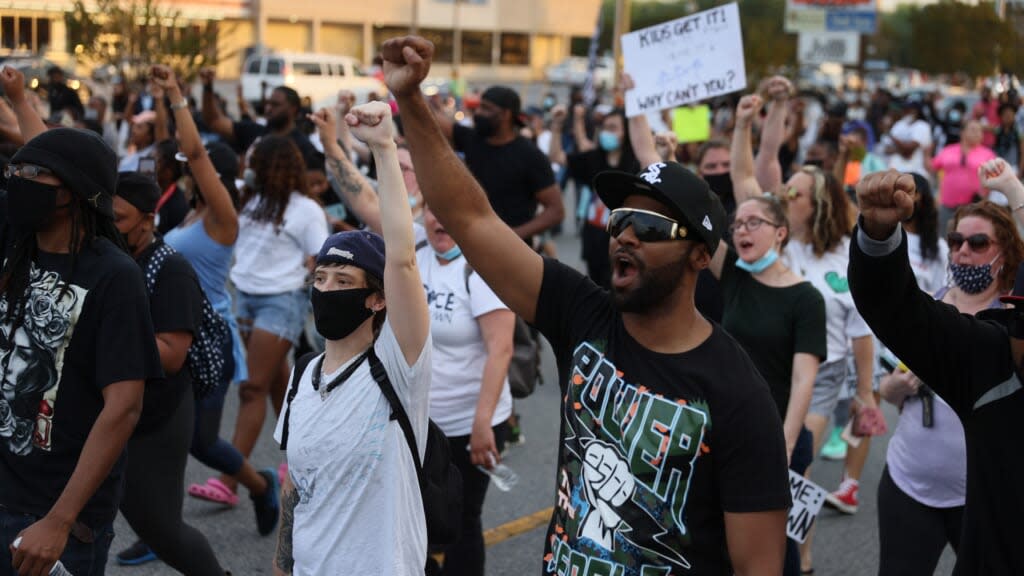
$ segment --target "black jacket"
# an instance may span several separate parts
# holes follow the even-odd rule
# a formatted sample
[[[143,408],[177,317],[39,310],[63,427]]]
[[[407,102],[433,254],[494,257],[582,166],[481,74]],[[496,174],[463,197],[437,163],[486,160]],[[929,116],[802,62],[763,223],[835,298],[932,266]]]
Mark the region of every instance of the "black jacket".
[[[923,381],[955,410],[965,427],[967,451],[967,494],[963,530],[955,574],[994,576],[1024,574],[1024,456],[1019,425],[1024,421],[1024,391],[1016,374],[1007,331],[1002,324],[960,313],[956,308],[935,300],[919,289],[909,262],[905,233],[896,251],[880,257],[868,256],[861,248],[858,228],[851,246],[848,278],[857,309],[880,340]]]

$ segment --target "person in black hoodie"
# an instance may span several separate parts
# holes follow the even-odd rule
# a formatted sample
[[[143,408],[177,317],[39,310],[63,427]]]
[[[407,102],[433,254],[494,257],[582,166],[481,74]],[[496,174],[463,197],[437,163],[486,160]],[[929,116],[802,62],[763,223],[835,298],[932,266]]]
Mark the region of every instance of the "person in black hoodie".
[[[914,373],[950,405],[964,424],[967,447],[967,497],[956,572],[962,576],[976,575],[996,576],[1024,573],[1024,528],[1018,520],[1024,513],[1024,499],[1019,488],[1024,482],[1024,464],[1015,438],[1006,431],[1024,412],[1024,395],[1020,378],[1024,365],[1024,308],[987,311],[973,317],[959,313],[954,307],[938,302],[919,290],[908,259],[906,237],[900,223],[913,216],[915,188],[913,176],[892,171],[867,175],[856,187],[861,216],[851,247],[849,283],[857,308],[879,339]],[[1019,269],[1013,295],[1003,299],[1015,305],[1024,301],[1024,268]],[[983,264],[975,271],[980,281],[990,280],[998,272]]]

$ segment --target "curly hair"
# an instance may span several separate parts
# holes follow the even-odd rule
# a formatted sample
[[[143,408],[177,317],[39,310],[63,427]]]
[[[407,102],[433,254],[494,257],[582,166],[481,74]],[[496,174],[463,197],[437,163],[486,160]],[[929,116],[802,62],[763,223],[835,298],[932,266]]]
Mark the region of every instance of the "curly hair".
[[[789,240],[789,222],[786,209],[787,205],[786,199],[767,193],[762,195],[750,198],[745,202],[753,202],[761,205],[764,211],[771,223],[780,228],[784,228],[786,232],[781,244],[780,248],[784,248],[787,244]]]
[[[984,200],[980,202],[961,206],[956,212],[951,224],[951,230],[955,230],[960,221],[967,217],[977,217],[986,220],[992,224],[994,231],[996,243],[999,247],[1003,260],[1003,264],[996,277],[999,289],[1004,292],[1011,290],[1014,285],[1018,269],[1024,259],[1024,243],[1009,210],[988,200]]]
[[[258,222],[271,222],[276,226],[280,226],[292,192],[308,195],[305,162],[296,144],[289,137],[267,136],[256,145],[249,162],[249,168],[255,172],[257,185],[253,188],[247,185],[243,188],[242,203],[248,216]],[[253,199],[257,200],[254,206],[248,206]]]
[[[800,168],[798,173],[808,174],[813,180],[811,199],[813,209],[811,217],[811,243],[815,256],[820,257],[836,248],[844,237],[852,233],[854,218],[850,202],[840,183],[832,174],[812,165],[805,165]]]

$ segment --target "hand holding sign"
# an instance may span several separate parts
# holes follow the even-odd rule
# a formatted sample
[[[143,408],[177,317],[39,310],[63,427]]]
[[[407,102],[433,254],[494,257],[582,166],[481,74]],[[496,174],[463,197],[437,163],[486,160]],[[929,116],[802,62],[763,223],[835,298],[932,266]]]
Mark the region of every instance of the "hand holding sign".
[[[637,87],[629,92],[626,98],[627,115],[632,117],[644,112],[671,108],[744,89],[746,85],[746,77],[738,5],[733,3],[623,35],[621,41],[626,66]]]

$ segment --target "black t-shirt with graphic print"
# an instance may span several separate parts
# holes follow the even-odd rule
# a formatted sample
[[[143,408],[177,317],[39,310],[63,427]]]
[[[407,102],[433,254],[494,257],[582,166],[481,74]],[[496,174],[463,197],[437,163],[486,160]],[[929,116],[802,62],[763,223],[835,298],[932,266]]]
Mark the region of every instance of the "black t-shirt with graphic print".
[[[176,253],[165,259],[154,284],[154,292],[149,295],[149,310],[155,333],[187,332],[195,335],[202,321],[202,294],[200,285],[191,264],[180,254]],[[147,381],[143,412],[136,429],[136,434],[145,435],[158,428],[176,411],[186,392],[191,389],[191,374],[187,361],[177,373]],[[162,240],[157,240],[136,259],[140,268],[145,271],[156,249],[163,245]]]
[[[678,354],[659,354],[643,347],[629,335],[608,293],[574,270],[553,260],[545,260],[543,281],[536,311],[536,326],[551,342],[558,364],[563,395],[556,506],[546,539],[542,574],[567,574],[576,567],[580,574],[731,574],[724,524],[724,512],[741,513],[788,509],[790,500],[786,453],[781,421],[765,383],[742,348],[716,324],[709,338],[693,350]]]
[[[61,495],[77,464],[87,438],[105,403],[101,392],[107,385],[128,380],[142,380],[163,376],[141,271],[129,255],[109,241],[100,237],[82,248],[72,269],[72,255],[40,252],[32,269],[24,321],[12,332],[12,323],[0,320],[0,505],[11,510],[39,516],[45,515]],[[113,520],[120,500],[124,460],[124,453],[82,510],[78,520],[94,528]],[[6,210],[0,210],[0,238],[6,225]],[[0,296],[0,319],[6,317],[7,301]]]

